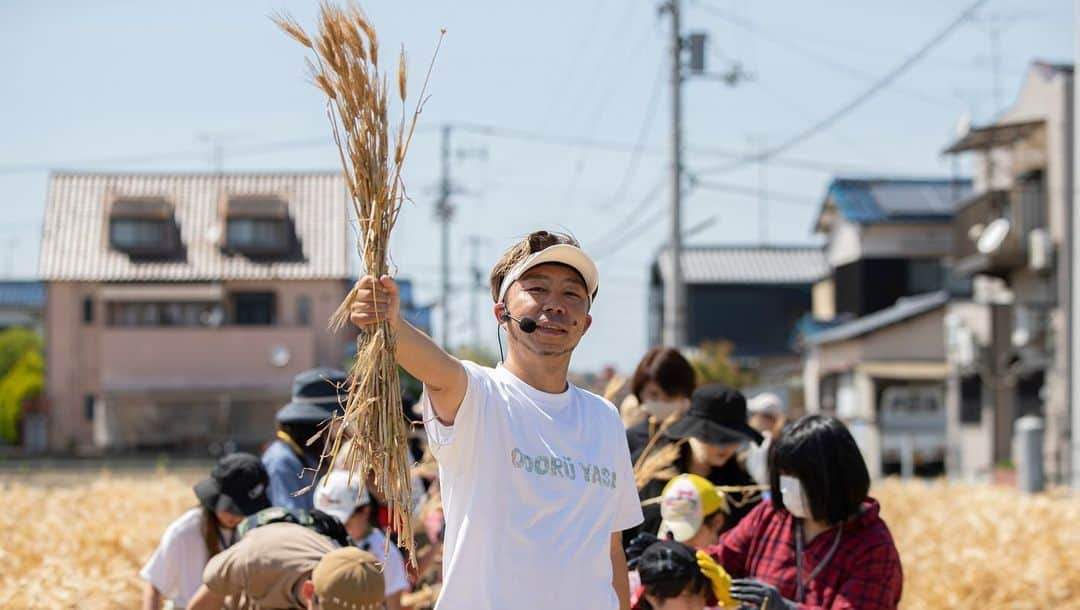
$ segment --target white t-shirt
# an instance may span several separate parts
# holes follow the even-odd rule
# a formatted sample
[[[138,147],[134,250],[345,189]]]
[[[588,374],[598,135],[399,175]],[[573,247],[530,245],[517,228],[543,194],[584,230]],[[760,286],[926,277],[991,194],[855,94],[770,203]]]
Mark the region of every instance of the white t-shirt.
[[[549,610],[553,608],[601,610],[616,610],[619,603],[611,582],[610,535],[637,525],[643,521],[625,434],[619,414],[610,402],[572,385],[563,394],[547,394],[528,385],[503,368],[490,369],[464,361],[469,385],[452,427],[438,423],[426,393],[421,400],[431,449],[438,463],[446,526],[443,565],[444,579],[437,610]]]
[[[373,529],[363,540],[354,542],[355,546],[370,552],[383,564],[383,575],[385,583],[385,596],[409,590],[409,584],[406,574],[403,556],[398,548],[394,545],[390,546],[389,555],[385,552],[386,536],[380,529]]]
[[[164,598],[172,601],[175,608],[185,608],[202,583],[203,570],[209,559],[201,532],[202,518],[202,509],[195,508],[188,511],[171,524],[166,529],[158,546],[141,571],[140,576],[154,586]],[[229,540],[233,532],[222,530],[222,540]]]

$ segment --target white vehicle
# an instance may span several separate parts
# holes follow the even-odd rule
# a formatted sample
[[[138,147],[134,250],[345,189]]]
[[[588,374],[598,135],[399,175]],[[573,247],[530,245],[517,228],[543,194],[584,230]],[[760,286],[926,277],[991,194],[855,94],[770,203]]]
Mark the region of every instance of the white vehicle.
[[[936,462],[944,462],[946,443],[946,415],[943,387],[939,384],[921,384],[892,386],[883,391],[879,406],[878,423],[881,436],[882,459],[885,464],[901,464],[905,451],[911,451],[914,465]]]

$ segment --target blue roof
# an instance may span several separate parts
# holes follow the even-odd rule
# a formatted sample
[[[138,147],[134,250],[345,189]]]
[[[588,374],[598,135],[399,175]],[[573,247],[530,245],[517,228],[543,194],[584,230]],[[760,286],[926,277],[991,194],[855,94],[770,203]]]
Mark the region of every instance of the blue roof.
[[[45,292],[45,287],[43,283],[38,281],[0,281],[0,307],[39,308],[44,308]]]
[[[972,181],[967,179],[883,178],[838,178],[833,180],[828,189],[825,206],[831,202],[846,220],[859,224],[924,221],[935,222],[947,222],[952,216],[958,203],[968,198],[972,192]]]
[[[901,298],[891,307],[809,335],[804,338],[807,344],[818,345],[851,339],[871,333],[945,306],[949,300],[947,292],[939,291],[915,296]]]

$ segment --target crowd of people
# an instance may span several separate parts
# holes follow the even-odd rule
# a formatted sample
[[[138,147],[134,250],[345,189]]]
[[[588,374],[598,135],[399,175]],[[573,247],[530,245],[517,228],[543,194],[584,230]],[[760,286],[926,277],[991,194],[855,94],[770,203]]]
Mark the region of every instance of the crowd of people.
[[[387,320],[396,331],[398,363],[425,386],[422,395],[402,413],[415,421],[413,485],[417,544],[414,558],[398,550],[381,497],[370,477],[339,470],[322,459],[324,444],[334,431],[319,433],[340,409],[345,373],[323,368],[296,376],[291,401],[277,412],[277,432],[259,456],[241,453],[226,455],[193,491],[198,505],[171,523],[143,570],[143,609],[293,608],[418,610],[591,609],[702,610],[706,608],[809,609],[896,609],[904,581],[899,556],[869,488],[869,474],[855,441],[840,419],[814,414],[789,421],[783,400],[767,392],[748,399],[736,388],[698,381],[691,363],[675,348],[653,348],[641,359],[618,406],[568,382],[569,357],[592,323],[590,309],[599,292],[599,272],[590,257],[567,235],[539,231],[511,247],[491,270],[492,313],[507,341],[507,354],[494,369],[454,358],[402,318],[396,284],[389,276],[361,278],[350,318],[359,329]]]

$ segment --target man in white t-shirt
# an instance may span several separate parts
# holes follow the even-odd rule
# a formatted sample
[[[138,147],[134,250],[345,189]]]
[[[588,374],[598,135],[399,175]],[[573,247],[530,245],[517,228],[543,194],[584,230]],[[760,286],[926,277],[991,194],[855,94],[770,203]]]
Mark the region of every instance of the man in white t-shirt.
[[[589,312],[600,282],[596,266],[572,238],[539,230],[512,247],[497,262],[491,274],[494,319],[507,333],[507,359],[494,370],[455,359],[401,318],[397,285],[389,277],[360,279],[351,319],[361,329],[384,319],[395,329],[397,362],[425,385],[421,403],[431,449],[438,462],[442,499],[446,522],[443,584],[437,610],[472,610],[629,609],[629,589],[620,532],[641,523],[642,518],[624,428],[613,404],[567,382],[571,354],[592,323]]]
[[[343,471],[333,471],[316,487],[314,495],[314,508],[337,518],[344,526],[355,546],[374,555],[383,565],[383,575],[385,583],[385,610],[400,610],[402,594],[409,589],[403,557],[399,549],[392,544],[387,552],[385,533],[371,525],[371,501],[369,493],[356,476]]]

